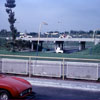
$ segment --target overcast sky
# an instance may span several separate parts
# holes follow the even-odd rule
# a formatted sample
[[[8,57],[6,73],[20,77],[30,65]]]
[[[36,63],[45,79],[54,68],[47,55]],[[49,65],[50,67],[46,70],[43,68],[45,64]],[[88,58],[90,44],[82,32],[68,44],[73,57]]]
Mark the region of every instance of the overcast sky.
[[[87,31],[92,29],[92,30],[96,29],[100,29],[100,0],[16,0],[16,8],[12,9],[15,11],[15,16],[17,19],[15,26],[17,27],[18,31],[25,32],[25,31],[30,32],[38,32],[40,23],[45,22],[49,24],[47,25],[42,25],[41,31],[57,31],[55,30],[61,31],[78,30],[83,30]],[[0,31],[1,29],[5,29],[9,30],[8,16],[6,12],[5,11],[4,2],[5,4],[6,0],[0,0]]]

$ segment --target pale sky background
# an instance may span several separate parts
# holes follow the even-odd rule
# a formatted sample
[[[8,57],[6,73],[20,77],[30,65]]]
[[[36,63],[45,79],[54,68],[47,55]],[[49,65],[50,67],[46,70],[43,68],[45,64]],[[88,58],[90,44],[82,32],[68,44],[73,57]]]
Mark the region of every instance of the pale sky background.
[[[18,30],[18,31],[23,32],[27,31],[28,32],[38,32],[40,23],[45,22],[49,23],[48,24],[46,27],[46,25],[42,25],[41,31],[43,32],[50,31],[58,31],[56,30],[63,32],[61,31],[79,30],[89,31],[90,30],[100,29],[100,0],[16,0],[16,8],[12,9],[15,11],[15,16],[17,19],[16,23],[15,25]],[[0,0],[0,31],[1,29],[5,29],[9,30],[8,16],[5,10],[4,4],[6,3],[6,0]]]

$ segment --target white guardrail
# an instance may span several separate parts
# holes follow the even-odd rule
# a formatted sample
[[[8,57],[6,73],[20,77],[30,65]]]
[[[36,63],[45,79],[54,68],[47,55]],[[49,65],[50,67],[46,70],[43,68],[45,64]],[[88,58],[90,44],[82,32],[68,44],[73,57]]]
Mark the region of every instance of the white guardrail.
[[[23,56],[16,55],[18,56],[12,55],[0,55],[0,56],[5,57],[19,57],[22,59],[15,58],[17,59],[13,58],[14,59],[8,58],[1,58],[0,61],[0,72],[4,73],[19,74],[25,75],[29,75],[29,77],[33,76],[52,77],[57,77],[61,78],[62,76],[63,80],[66,78],[80,79],[91,80],[98,80],[99,77],[100,79],[100,62],[99,64],[100,60],[99,59],[95,59],[93,60],[92,58],[92,61],[99,61],[94,63],[88,62],[83,62],[83,60],[86,61],[91,61],[91,59],[82,59],[68,58],[70,59],[66,58],[62,58],[42,57]],[[30,59],[28,60],[23,60],[22,57],[26,57]],[[54,60],[50,61],[51,58],[52,59],[60,60],[61,61],[56,61]],[[74,62],[68,61],[66,60],[75,60]],[[37,58],[41,58],[43,60],[36,60],[38,59]],[[81,62],[78,62],[78,60],[81,60]],[[49,59],[49,60],[44,60],[45,59]],[[35,58],[37,59],[33,59],[31,58]]]

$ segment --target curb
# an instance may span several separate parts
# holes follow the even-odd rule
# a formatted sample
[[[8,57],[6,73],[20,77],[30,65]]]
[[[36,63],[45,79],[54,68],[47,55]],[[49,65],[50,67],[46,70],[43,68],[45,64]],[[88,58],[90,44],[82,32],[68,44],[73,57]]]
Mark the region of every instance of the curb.
[[[54,80],[46,79],[32,78],[23,78],[25,79],[31,83],[32,85],[36,86],[51,87],[59,88],[74,89],[80,90],[91,91],[95,91],[100,92],[100,83],[94,83],[90,82],[92,83],[88,82],[83,82],[79,81],[81,82],[77,81],[72,81],[64,80],[66,81],[60,80]]]

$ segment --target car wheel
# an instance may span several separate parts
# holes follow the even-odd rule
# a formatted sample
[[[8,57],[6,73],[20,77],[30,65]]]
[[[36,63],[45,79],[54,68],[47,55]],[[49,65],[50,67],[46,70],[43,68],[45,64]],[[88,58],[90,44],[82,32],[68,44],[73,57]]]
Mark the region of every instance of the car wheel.
[[[0,90],[0,100],[6,100],[10,99],[10,94],[5,90]]]

